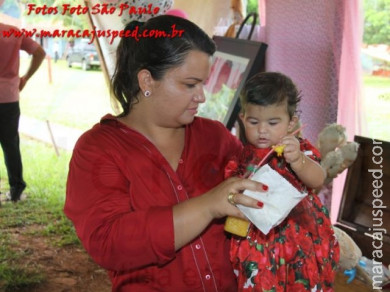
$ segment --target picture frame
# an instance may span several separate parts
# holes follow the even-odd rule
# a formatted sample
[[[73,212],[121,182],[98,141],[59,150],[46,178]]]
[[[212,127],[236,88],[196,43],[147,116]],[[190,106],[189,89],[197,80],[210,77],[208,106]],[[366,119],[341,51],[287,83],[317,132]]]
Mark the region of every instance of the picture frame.
[[[200,106],[199,115],[205,117],[221,121],[230,131],[233,128],[238,116],[240,110],[239,95],[246,81],[255,74],[265,70],[265,53],[268,46],[264,43],[241,39],[218,36],[214,36],[213,39],[217,46],[217,50],[213,56],[210,74],[208,79],[205,84],[205,88],[206,102]]]

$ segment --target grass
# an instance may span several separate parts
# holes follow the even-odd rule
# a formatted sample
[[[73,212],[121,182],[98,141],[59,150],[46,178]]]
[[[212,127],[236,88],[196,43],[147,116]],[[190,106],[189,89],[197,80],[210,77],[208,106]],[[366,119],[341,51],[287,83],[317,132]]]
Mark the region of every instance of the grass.
[[[49,64],[46,59],[42,65],[36,73],[29,81],[24,89],[21,93],[21,111],[23,115],[43,120],[50,120],[51,123],[56,123],[83,130],[88,129],[107,113],[112,112],[109,96],[109,91],[102,71],[98,70],[91,70],[86,72],[79,68],[68,68],[65,60],[59,60],[56,64],[51,60],[51,83],[49,83]],[[28,59],[21,59],[21,72],[25,72],[28,65]]]
[[[19,291],[25,289],[29,289],[40,284],[45,280],[45,276],[41,273],[34,271],[31,269],[27,269],[23,266],[6,266],[0,265],[0,276],[1,274],[0,283],[0,289],[2,286],[2,282],[6,283],[4,286],[4,292]]]
[[[12,236],[13,230],[17,229],[19,233],[33,236],[37,233],[41,236],[51,237],[52,244],[61,246],[79,243],[72,225],[62,212],[65,195],[65,184],[70,156],[70,152],[62,152],[58,158],[53,149],[48,145],[22,137],[21,149],[24,166],[24,175],[28,186],[24,192],[29,195],[27,200],[16,203],[18,204],[4,203],[0,208],[0,290],[11,291],[37,285],[46,279],[44,273],[32,263],[23,264],[26,251],[14,248],[18,244]],[[3,192],[8,188],[5,168],[2,162],[0,168],[1,188]],[[29,227],[36,225],[43,227],[31,234]],[[0,161],[4,160],[0,152]]]
[[[375,76],[364,76],[364,94],[365,102],[364,107],[366,116],[367,124],[367,134],[369,137],[387,141],[390,141],[390,131],[388,130],[388,126],[390,123],[390,78],[381,77]]]
[[[14,291],[31,288],[45,281],[45,273],[32,263],[24,263],[23,259],[28,255],[16,248],[17,243],[13,237],[13,232],[17,229],[19,233],[32,236],[36,235],[48,237],[54,246],[80,245],[73,226],[63,213],[63,208],[65,196],[65,184],[71,152],[61,151],[58,158],[52,146],[21,136],[21,148],[24,170],[24,178],[28,185],[25,191],[29,198],[16,204],[9,203],[3,204],[0,208],[0,291]],[[101,70],[83,71],[79,68],[67,68],[66,61],[60,60],[55,64],[51,61],[51,84],[49,80],[48,60],[46,60],[27,84],[21,94],[20,106],[23,115],[84,130],[88,129],[107,113],[112,112],[107,85]],[[0,151],[0,190],[4,192],[9,189],[2,151]],[[29,59],[21,58],[21,74],[26,71]],[[32,228],[39,225],[43,228]]]
[[[24,178],[28,185],[25,191],[29,198],[16,204],[9,203],[3,204],[0,208],[0,291],[27,291],[31,288],[45,281],[45,274],[40,268],[24,260],[28,255],[26,251],[15,248],[17,244],[13,236],[15,230],[22,234],[32,236],[36,235],[48,237],[53,246],[80,245],[73,226],[63,213],[63,208],[65,196],[65,184],[71,152],[61,151],[58,157],[53,148],[49,145],[21,136],[21,148],[24,170]],[[20,104],[22,114],[34,118],[86,130],[94,124],[106,113],[112,112],[109,98],[108,89],[103,74],[100,70],[83,71],[79,68],[67,68],[65,61],[60,61],[55,64],[51,62],[51,84],[49,80],[48,60],[45,60],[42,66],[30,80],[22,92]],[[0,151],[0,190],[4,192],[9,189],[2,151]],[[21,58],[21,72],[25,72],[27,68],[29,59]],[[32,228],[39,225],[42,228]]]

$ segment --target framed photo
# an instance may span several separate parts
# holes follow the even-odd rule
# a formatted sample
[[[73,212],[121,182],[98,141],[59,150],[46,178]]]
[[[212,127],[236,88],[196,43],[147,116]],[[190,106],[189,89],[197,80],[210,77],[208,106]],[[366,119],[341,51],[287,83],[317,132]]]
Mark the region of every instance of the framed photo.
[[[241,91],[246,80],[255,74],[264,70],[265,62],[265,52],[267,47],[264,43],[218,36],[214,36],[213,39],[217,46],[217,50],[213,57],[210,75],[205,85],[206,102],[200,106],[198,115],[223,122],[228,129],[231,130],[236,120],[240,110],[239,97]]]

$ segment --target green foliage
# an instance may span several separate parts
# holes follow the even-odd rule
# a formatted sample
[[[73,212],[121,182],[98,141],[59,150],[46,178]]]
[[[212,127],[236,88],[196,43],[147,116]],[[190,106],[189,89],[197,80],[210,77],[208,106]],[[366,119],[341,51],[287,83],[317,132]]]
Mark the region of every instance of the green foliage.
[[[247,5],[247,13],[255,12],[258,13],[258,0],[248,0]]]
[[[247,5],[247,14],[251,13],[255,13],[259,14],[258,5],[258,0],[248,0]],[[256,24],[259,24],[259,16],[256,21]],[[252,20],[254,19],[249,19],[249,23],[252,23]]]
[[[390,0],[364,0],[364,35],[363,39],[364,43],[369,44],[390,44]]]
[[[363,8],[364,10],[364,29],[363,42],[366,44],[390,44],[390,0],[364,0]],[[248,0],[247,5],[247,13],[254,12],[258,12],[258,0]]]

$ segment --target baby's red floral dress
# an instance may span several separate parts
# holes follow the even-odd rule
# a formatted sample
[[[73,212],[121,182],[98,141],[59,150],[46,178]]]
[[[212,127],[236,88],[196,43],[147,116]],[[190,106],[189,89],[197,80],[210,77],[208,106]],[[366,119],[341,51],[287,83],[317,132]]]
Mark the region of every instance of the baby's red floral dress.
[[[283,156],[279,157],[274,153],[265,161],[296,188],[300,191],[309,193],[290,213],[282,223],[274,228],[266,235],[251,224],[246,238],[232,236],[231,251],[231,259],[238,282],[238,291],[270,291],[274,292],[285,291],[297,292],[304,291],[333,291],[336,270],[339,259],[339,246],[332,227],[327,208],[323,206],[318,197],[300,181]],[[237,161],[229,161],[225,171],[225,176],[243,176],[271,150],[269,149],[258,149],[248,144]],[[320,162],[320,152],[304,139],[300,139],[300,147],[302,152],[315,161]]]

